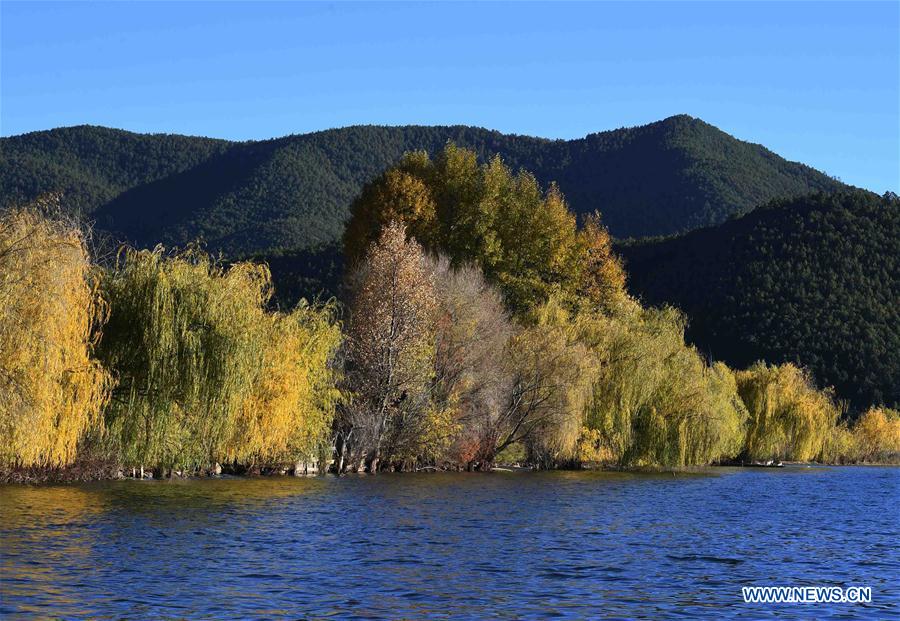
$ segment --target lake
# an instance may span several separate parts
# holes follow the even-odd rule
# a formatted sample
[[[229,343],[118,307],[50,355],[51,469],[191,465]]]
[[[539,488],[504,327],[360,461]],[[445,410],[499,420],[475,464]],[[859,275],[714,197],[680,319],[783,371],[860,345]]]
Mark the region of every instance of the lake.
[[[792,466],[781,469],[710,469],[695,473],[657,475],[597,472],[407,474],[345,477],[221,479],[162,482],[123,481],[65,486],[0,486],[0,537],[2,553],[2,618],[421,618],[506,619],[529,618],[711,619],[738,618],[897,619],[900,602],[900,468]],[[871,586],[872,604],[743,604],[740,587],[756,585]]]

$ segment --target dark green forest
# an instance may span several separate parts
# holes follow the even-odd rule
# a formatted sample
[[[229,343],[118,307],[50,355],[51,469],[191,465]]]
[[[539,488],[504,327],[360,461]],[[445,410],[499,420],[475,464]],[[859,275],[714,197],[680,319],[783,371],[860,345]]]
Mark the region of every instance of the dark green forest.
[[[690,319],[686,336],[710,357],[740,367],[761,359],[772,363],[795,362],[810,369],[820,385],[834,385],[838,395],[859,408],[873,403],[900,404],[900,203],[895,196],[880,197],[862,190],[775,201],[719,226],[668,239],[627,244],[617,248],[625,259],[630,291],[650,304],[670,303],[682,309]]]
[[[612,234],[618,238],[673,234],[715,224],[771,199],[842,187],[839,182],[802,164],[787,161],[759,145],[743,142],[698,119],[682,115],[640,127],[607,131],[568,141],[509,135],[474,127],[360,126],[244,143],[179,136],[136,134],[102,127],[82,126],[45,131],[0,139],[0,198],[3,206],[27,202],[46,191],[63,191],[66,206],[95,221],[96,229],[146,248],[158,243],[180,246],[201,237],[211,251],[237,257],[308,250],[338,240],[349,215],[349,206],[364,184],[398,161],[405,152],[420,149],[436,153],[449,141],[474,150],[483,161],[498,153],[512,169],[530,169],[544,186],[557,181],[576,215],[600,210]]]

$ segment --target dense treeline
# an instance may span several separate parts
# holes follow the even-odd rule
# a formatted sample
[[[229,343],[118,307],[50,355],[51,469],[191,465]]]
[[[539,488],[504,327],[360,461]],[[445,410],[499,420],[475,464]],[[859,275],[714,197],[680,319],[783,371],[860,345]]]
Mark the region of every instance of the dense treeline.
[[[91,126],[64,128],[0,139],[0,196],[5,206],[32,199],[42,192],[62,190],[68,207],[93,218],[102,232],[119,234],[138,247],[184,245],[202,237],[214,252],[223,251],[232,259],[281,251],[311,250],[340,238],[350,206],[364,184],[396,163],[405,152],[422,149],[437,153],[449,139],[476,152],[483,162],[499,152],[513,169],[530,169],[544,186],[555,179],[579,215],[601,208],[612,233],[619,237],[668,234],[715,224],[767,200],[838,188],[841,184],[808,167],[785,160],[758,145],[741,142],[698,119],[680,115],[641,127],[605,131],[567,142],[512,135],[471,127],[352,127],[255,142],[239,143],[181,136],[145,135]]]
[[[102,267],[92,264],[84,235],[72,223],[44,213],[46,205],[4,211],[0,223],[0,379],[0,419],[5,439],[0,458],[4,466],[61,466],[86,456],[115,462],[125,469],[151,467],[160,474],[218,469],[305,469],[304,464],[334,460],[336,472],[402,470],[422,467],[488,469],[498,462],[516,460],[545,468],[588,463],[621,467],[671,467],[743,460],[887,461],[900,454],[900,416],[891,410],[876,407],[848,427],[830,390],[818,390],[807,373],[792,365],[757,364],[739,372],[708,360],[684,340],[685,317],[672,307],[644,308],[626,292],[624,271],[598,213],[589,215],[581,228],[555,185],[544,191],[531,173],[513,171],[498,157],[481,164],[475,153],[449,144],[434,158],[416,151],[366,186],[354,204],[344,241],[348,269],[343,323],[335,303],[272,311],[272,281],[267,265],[243,261],[225,266],[194,246],[181,251],[121,249],[116,261]]]
[[[772,362],[797,364],[809,369],[820,384],[834,386],[838,397],[849,400],[854,410],[862,410],[871,404],[900,405],[900,202],[894,197],[858,191],[816,195],[773,203],[720,226],[661,241],[641,243],[620,248],[627,262],[631,290],[649,304],[672,304],[684,310],[691,319],[687,337],[705,352],[736,366],[745,366],[762,359]]]
[[[203,470],[221,463],[253,468],[274,464],[316,463],[329,453],[333,411],[340,396],[337,386],[338,370],[333,363],[342,338],[334,306],[299,305],[289,313],[267,311],[272,286],[267,266],[240,262],[225,269],[196,248],[173,254],[123,249],[116,264],[104,269],[91,263],[84,237],[73,223],[41,215],[37,207],[3,211],[0,226],[0,422],[3,432],[0,460],[6,466],[66,466],[79,457],[116,460],[124,468],[151,467],[161,472]]]
[[[836,449],[841,409],[830,392],[817,389],[807,374],[790,364],[734,372],[722,363],[711,364],[684,340],[685,318],[672,308],[645,309],[626,294],[623,270],[598,215],[590,216],[580,230],[557,187],[544,192],[527,172],[513,173],[498,157],[482,165],[473,152],[450,145],[434,158],[415,152],[365,187],[355,203],[344,239],[346,260],[351,269],[348,374],[350,393],[363,399],[347,408],[342,444],[352,468],[404,467],[411,457],[408,446],[419,461],[435,460],[441,447],[448,462],[490,466],[499,452],[517,444],[530,463],[546,464],[591,461],[628,466],[672,466],[740,459],[858,459],[871,438],[862,435]],[[459,334],[480,335],[449,351],[462,359],[443,360],[442,344],[455,342]],[[886,433],[886,449],[875,450],[882,456],[898,449]],[[900,425],[888,412],[885,430]],[[459,384],[446,384],[446,377],[465,377]]]
[[[65,209],[71,215],[87,215],[127,190],[184,172],[224,151],[232,145],[228,141],[173,135],[143,135],[101,127],[79,126],[26,134],[1,140],[0,159],[0,194],[3,207],[26,203],[45,193],[60,192],[65,195]]]

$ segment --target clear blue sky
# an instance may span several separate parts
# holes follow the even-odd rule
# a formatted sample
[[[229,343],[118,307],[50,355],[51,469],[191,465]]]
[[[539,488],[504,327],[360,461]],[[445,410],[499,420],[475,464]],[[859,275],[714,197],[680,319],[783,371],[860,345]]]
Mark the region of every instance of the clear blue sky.
[[[263,138],[353,124],[472,124],[514,133],[570,138],[605,129],[642,124],[681,112],[697,116],[741,138],[763,144],[789,159],[800,160],[848,182],[878,191],[900,191],[900,3],[734,3],[466,4],[132,3],[92,4],[12,3],[1,4],[0,127],[3,136],[60,126],[91,123],[144,132],[170,132],[240,139]]]

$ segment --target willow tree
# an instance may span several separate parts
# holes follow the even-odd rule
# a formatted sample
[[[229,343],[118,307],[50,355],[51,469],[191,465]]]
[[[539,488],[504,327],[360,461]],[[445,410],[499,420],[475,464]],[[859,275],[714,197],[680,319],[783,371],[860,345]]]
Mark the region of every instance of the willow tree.
[[[852,430],[855,452],[853,461],[895,463],[900,462],[900,412],[885,407],[873,407],[864,412],[857,421]]]
[[[225,458],[245,464],[264,464],[283,463],[288,460],[309,462],[326,459],[330,444],[328,440],[336,407],[342,396],[337,387],[339,376],[333,360],[342,340],[340,325],[334,318],[336,310],[332,304],[319,308],[302,302],[291,314],[272,313],[264,316],[259,327],[258,345],[262,353],[261,362],[250,389],[241,400],[231,437],[224,446]]]
[[[525,447],[529,459],[543,466],[549,466],[573,460],[577,455],[577,443],[582,425],[584,407],[590,395],[591,383],[597,364],[596,357],[580,338],[576,325],[570,319],[569,313],[557,299],[551,297],[548,302],[533,311],[529,320],[513,337],[502,357],[512,376],[512,380],[504,409],[497,421],[496,453],[516,442]]]
[[[582,454],[622,465],[673,466],[704,464],[734,456],[741,448],[746,412],[737,394],[735,378],[724,364],[708,366],[695,350],[684,343],[684,317],[672,308],[642,309],[632,303],[627,313],[610,317],[602,314],[585,314],[578,319],[583,338],[599,358],[599,369],[594,379],[591,399],[586,408],[584,437],[581,444]]]
[[[803,461],[812,460],[821,455],[838,419],[840,411],[830,391],[817,390],[808,373],[792,364],[772,365],[757,363],[748,369],[737,373],[738,391],[749,412],[749,417],[745,448],[746,457],[753,459],[789,459]]]
[[[371,472],[376,472],[382,462],[411,460],[424,451],[433,452],[430,444],[448,438],[433,431],[448,422],[446,413],[432,408],[429,387],[433,375],[435,294],[433,276],[421,247],[415,240],[408,239],[403,224],[392,223],[383,228],[377,242],[372,245],[353,276],[351,310],[347,340],[347,380],[353,395],[351,404],[345,409],[339,445],[341,458],[348,454],[353,468],[362,464]]]
[[[95,423],[108,395],[110,377],[92,357],[96,331],[105,317],[105,308],[100,297],[82,232],[73,223],[43,216],[38,210],[53,207],[59,199],[49,197],[28,208],[7,210],[0,213],[0,437],[0,462],[15,465],[59,466],[73,462],[80,438]]]
[[[119,383],[105,417],[114,447],[128,463],[170,468],[198,468],[228,459],[251,465],[263,461],[306,456],[321,442],[330,423],[334,404],[334,379],[327,363],[340,338],[328,312],[302,307],[287,317],[265,311],[272,289],[267,266],[241,262],[225,269],[196,248],[167,256],[160,247],[153,251],[124,250],[116,267],[104,278],[104,290],[112,308],[99,351],[104,363],[117,374]]]

